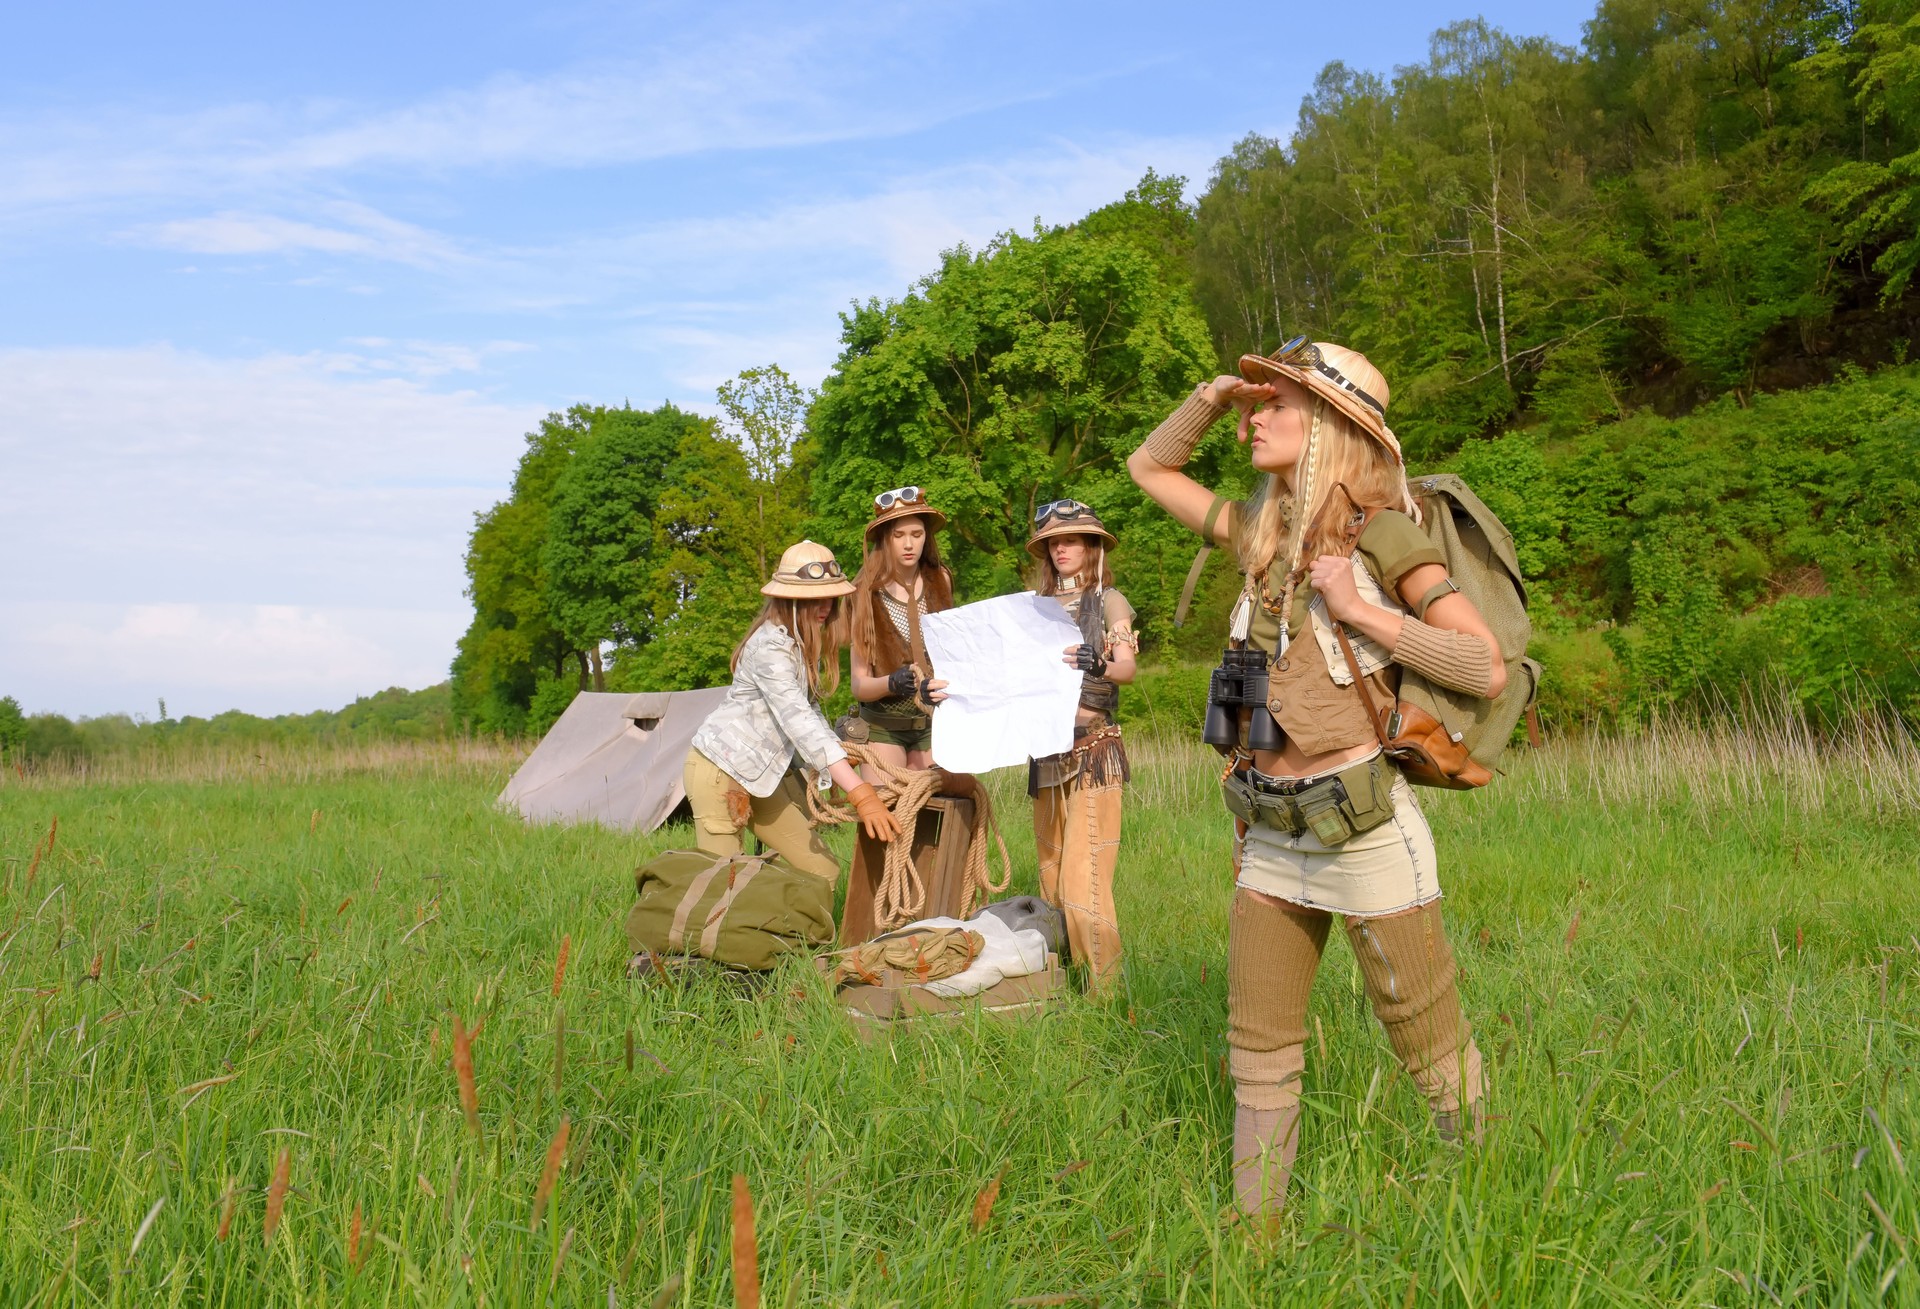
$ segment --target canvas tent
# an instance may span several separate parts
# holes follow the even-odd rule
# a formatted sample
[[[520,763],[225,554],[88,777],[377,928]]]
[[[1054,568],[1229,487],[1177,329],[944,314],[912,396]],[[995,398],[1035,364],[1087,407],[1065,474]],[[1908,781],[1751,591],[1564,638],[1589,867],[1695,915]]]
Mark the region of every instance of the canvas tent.
[[[614,828],[650,831],[661,825],[684,798],[682,771],[694,732],[728,693],[725,687],[670,693],[580,693],[501,792],[499,803],[515,805],[529,822],[595,823]]]

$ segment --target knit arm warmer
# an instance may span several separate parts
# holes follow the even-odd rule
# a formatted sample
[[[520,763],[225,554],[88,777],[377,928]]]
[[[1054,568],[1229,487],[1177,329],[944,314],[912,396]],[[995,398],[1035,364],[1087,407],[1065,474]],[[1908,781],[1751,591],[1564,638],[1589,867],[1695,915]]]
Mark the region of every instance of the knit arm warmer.
[[[1429,625],[1410,616],[1403,617],[1401,632],[1392,654],[1394,661],[1444,687],[1483,698],[1491,695],[1492,655],[1489,643],[1479,636]]]
[[[1150,459],[1164,467],[1175,469],[1184,467],[1212,424],[1228,411],[1225,407],[1214,404],[1206,398],[1204,385],[1199,387],[1149,435],[1141,447]]]

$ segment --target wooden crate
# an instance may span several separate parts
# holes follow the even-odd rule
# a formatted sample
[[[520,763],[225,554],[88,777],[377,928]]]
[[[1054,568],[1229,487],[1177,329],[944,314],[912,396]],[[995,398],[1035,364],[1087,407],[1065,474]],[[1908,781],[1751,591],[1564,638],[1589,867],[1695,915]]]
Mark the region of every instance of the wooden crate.
[[[962,916],[965,870],[975,805],[968,786],[955,783],[929,799],[917,818],[911,855],[926,887],[926,901],[918,917]],[[876,935],[875,897],[884,874],[886,846],[861,833],[857,839],[841,921],[839,940],[842,947],[863,943]],[[948,775],[948,782],[972,784],[973,779]]]

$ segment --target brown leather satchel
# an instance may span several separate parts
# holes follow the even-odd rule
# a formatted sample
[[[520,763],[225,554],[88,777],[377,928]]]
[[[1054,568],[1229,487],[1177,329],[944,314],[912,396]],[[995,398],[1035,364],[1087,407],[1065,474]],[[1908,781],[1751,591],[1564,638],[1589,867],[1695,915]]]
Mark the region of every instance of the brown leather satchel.
[[[1492,771],[1472,758],[1463,744],[1426,710],[1396,698],[1390,709],[1376,706],[1366,687],[1366,680],[1354,655],[1343,624],[1334,623],[1334,632],[1354,678],[1354,685],[1385,754],[1399,767],[1411,784],[1462,791],[1487,785],[1493,778]]]

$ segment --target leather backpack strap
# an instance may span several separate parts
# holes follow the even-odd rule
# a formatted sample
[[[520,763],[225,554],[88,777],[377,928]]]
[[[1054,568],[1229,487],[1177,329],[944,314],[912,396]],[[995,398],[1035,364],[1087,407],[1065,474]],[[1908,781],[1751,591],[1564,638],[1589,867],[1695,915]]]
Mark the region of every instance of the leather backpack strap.
[[[1385,714],[1377,711],[1369,694],[1365,688],[1365,678],[1361,671],[1350,644],[1343,623],[1334,623],[1334,632],[1353,677],[1355,689],[1374,729],[1378,740],[1384,750],[1391,745],[1385,728]]]

